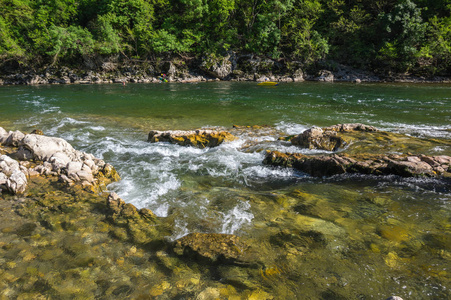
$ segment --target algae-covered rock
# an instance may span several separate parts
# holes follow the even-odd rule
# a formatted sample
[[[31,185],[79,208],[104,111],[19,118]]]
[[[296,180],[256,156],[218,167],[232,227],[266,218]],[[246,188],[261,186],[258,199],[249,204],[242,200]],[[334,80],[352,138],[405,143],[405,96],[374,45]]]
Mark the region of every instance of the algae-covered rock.
[[[440,148],[444,146],[450,149],[451,143],[445,139],[427,139],[391,132],[382,131],[373,126],[357,123],[345,123],[321,128],[317,127],[313,127],[296,136],[281,138],[284,140],[290,140],[292,144],[304,148],[331,151],[345,151],[350,154],[356,154],[367,153],[376,154],[405,153],[424,154],[435,153],[434,149]]]
[[[345,136],[347,135],[340,135],[337,133],[358,132],[375,132],[379,130],[377,128],[359,123],[351,123],[347,124],[339,124],[324,128],[314,127],[311,128],[298,135],[294,136],[291,140],[291,144],[305,148],[312,149],[317,149],[331,151],[336,151],[343,148],[350,143],[350,139]]]
[[[108,214],[109,218],[115,226],[119,227],[119,229],[112,233],[118,238],[124,240],[129,240],[139,244],[156,243],[154,244],[162,243],[164,236],[170,235],[170,228],[154,215],[150,210],[145,208],[139,210],[130,203],[126,203],[114,192],[107,197],[107,206],[109,210]]]
[[[180,131],[155,131],[153,130],[149,132],[148,139],[149,142],[167,142],[184,146],[192,146],[197,148],[214,147],[218,146],[224,142],[234,140],[235,138],[233,135],[226,131],[206,130]]]
[[[316,177],[329,176],[347,173],[355,173],[379,175],[396,175],[404,177],[419,177],[423,176],[430,177],[435,177],[439,176],[450,177],[449,169],[451,165],[451,157],[447,156],[429,156],[421,155],[417,156],[401,155],[375,155],[365,154],[352,156],[341,154],[310,156],[297,153],[283,153],[276,151],[267,152],[264,163],[269,165],[291,167]]]
[[[379,131],[376,127],[359,123],[345,123],[343,124],[339,124],[323,128],[324,131],[349,132],[356,131],[370,132],[374,132]]]
[[[256,263],[255,254],[247,243],[239,237],[231,234],[205,233],[191,233],[177,240],[173,244],[173,249],[176,254],[191,258],[194,258],[202,262],[213,263],[246,264]]]
[[[330,151],[335,151],[347,144],[342,137],[337,136],[336,131],[325,131],[318,127],[314,127],[305,131],[301,134],[296,136],[291,139],[291,144],[299,146],[304,148],[313,149],[318,149]]]

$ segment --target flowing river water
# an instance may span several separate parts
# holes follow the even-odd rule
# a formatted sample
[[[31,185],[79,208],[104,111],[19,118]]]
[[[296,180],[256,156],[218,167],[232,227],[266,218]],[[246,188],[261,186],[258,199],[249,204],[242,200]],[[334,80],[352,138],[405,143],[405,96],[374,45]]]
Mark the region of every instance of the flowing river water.
[[[383,299],[395,294],[406,299],[445,299],[451,296],[451,189],[450,180],[363,176],[336,176],[328,178],[314,178],[290,169],[265,166],[262,162],[266,150],[315,154],[322,151],[300,149],[278,140],[279,136],[298,134],[312,126],[328,126],[341,123],[363,123],[383,130],[434,141],[434,145],[403,150],[416,154],[451,155],[451,85],[407,84],[288,83],[273,87],[259,87],[255,83],[216,82],[192,84],[130,84],[126,85],[10,86],[0,87],[0,126],[8,130],[32,131],[40,128],[46,135],[64,138],[77,149],[91,153],[116,167],[122,179],[107,188],[138,208],[149,208],[158,216],[174,219],[174,233],[167,239],[174,240],[191,232],[228,233],[254,239],[271,264],[253,272],[237,266],[203,270],[189,265],[166,264],[165,269],[174,268],[170,273],[152,265],[154,254],[142,250],[141,260],[128,259],[128,269],[142,272],[135,276],[123,269],[95,269],[91,265],[79,267],[100,277],[106,273],[118,283],[115,289],[102,288],[100,281],[86,287],[77,299],[114,299],[135,298],[150,289],[149,298],[172,299]],[[213,127],[231,129],[233,125],[262,127],[234,132],[239,139],[215,148],[198,149],[163,143],[147,143],[147,135],[150,130],[183,130]],[[54,277],[38,271],[41,254],[32,259],[36,265],[26,268],[23,276],[46,278],[48,287],[36,290],[52,298],[65,288],[62,274],[58,284],[48,282]],[[9,272],[14,275],[14,258],[0,258],[0,277]],[[87,284],[89,274],[69,277],[73,286]],[[8,230],[0,232],[0,244],[5,252]],[[65,270],[73,268],[69,261],[50,264]],[[10,295],[21,294],[11,288]],[[104,250],[104,256],[115,251]],[[162,253],[155,255],[163,262]]]

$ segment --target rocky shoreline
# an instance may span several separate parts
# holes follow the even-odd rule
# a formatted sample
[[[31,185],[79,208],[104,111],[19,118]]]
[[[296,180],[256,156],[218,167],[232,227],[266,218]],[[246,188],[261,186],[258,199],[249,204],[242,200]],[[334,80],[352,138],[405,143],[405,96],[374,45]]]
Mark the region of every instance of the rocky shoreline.
[[[451,78],[438,76],[430,77],[412,75],[408,74],[380,75],[367,71],[356,69],[333,62],[325,62],[314,70],[306,70],[302,63],[294,61],[284,61],[249,55],[238,55],[231,53],[223,57],[204,57],[200,59],[184,60],[180,58],[168,60],[148,61],[131,61],[109,60],[94,62],[85,62],[85,65],[77,68],[51,66],[39,69],[28,69],[18,65],[14,65],[1,68],[0,73],[0,85],[76,84],[131,83],[159,83],[163,82],[162,73],[166,82],[190,83],[212,81],[262,81],[267,80],[281,82],[298,82],[307,81],[330,82],[351,82],[355,83],[368,82],[378,83],[385,82],[414,83],[451,83]]]
[[[3,146],[0,150],[0,191],[5,190],[15,194],[21,194],[25,192],[27,185],[27,178],[41,176],[45,177],[52,176],[57,177],[59,181],[70,186],[74,185],[78,185],[94,192],[100,192],[106,190],[106,185],[113,181],[119,180],[120,178],[113,166],[100,159],[96,158],[91,154],[86,153],[76,150],[66,141],[60,138],[44,136],[39,130],[29,134],[25,134],[19,131],[7,131],[0,127],[0,145]]]

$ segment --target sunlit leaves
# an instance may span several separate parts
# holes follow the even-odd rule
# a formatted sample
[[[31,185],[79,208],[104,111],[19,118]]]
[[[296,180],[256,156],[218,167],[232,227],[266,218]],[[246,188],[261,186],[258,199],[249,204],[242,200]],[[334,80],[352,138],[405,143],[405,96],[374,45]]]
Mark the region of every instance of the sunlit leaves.
[[[66,62],[82,58],[88,55],[108,55],[119,54],[124,57],[143,58],[156,55],[186,53],[199,56],[210,53],[222,56],[227,51],[245,52],[276,58],[281,57],[294,59],[309,65],[325,58],[360,67],[394,71],[408,71],[429,66],[438,72],[449,70],[450,58],[450,23],[451,5],[448,0],[237,0],[6,0],[0,0],[0,57],[33,59],[39,56],[49,63]]]

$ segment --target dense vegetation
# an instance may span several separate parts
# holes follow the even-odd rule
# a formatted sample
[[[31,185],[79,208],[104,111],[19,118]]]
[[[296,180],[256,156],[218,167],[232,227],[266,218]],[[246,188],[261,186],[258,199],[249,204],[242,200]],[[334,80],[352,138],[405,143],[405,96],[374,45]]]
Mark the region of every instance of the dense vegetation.
[[[10,60],[18,61],[24,64],[65,64],[78,61],[88,57],[120,56],[125,58],[146,59],[170,55],[197,56],[208,54],[220,56],[231,50],[240,53],[251,53],[276,58],[301,61],[306,64],[312,64],[325,59],[337,61],[352,66],[384,72],[413,72],[427,74],[451,74],[451,0],[209,0],[0,0],[0,60],[4,62]]]

